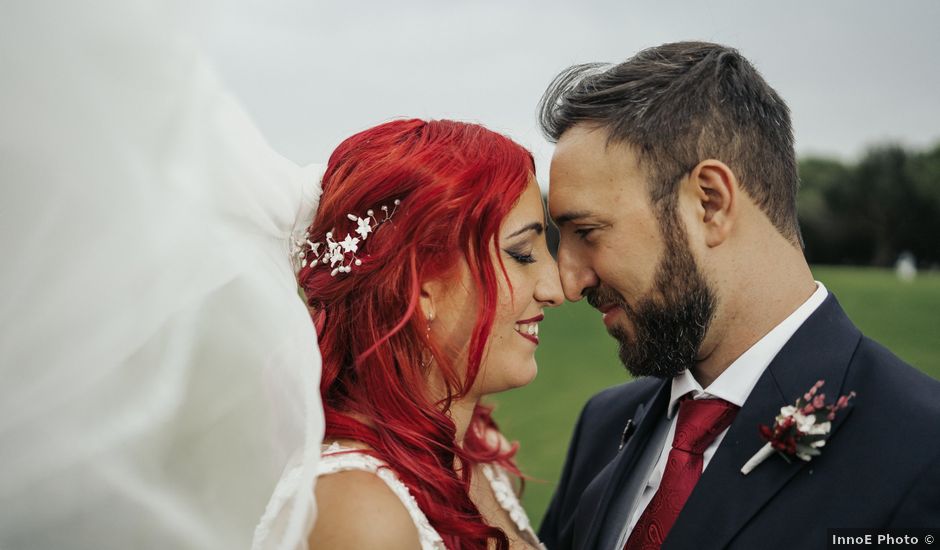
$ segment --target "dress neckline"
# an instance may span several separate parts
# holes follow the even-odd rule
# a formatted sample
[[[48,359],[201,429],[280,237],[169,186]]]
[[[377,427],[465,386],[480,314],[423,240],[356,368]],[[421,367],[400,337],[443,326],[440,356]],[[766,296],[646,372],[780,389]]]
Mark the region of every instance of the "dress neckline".
[[[506,470],[500,466],[490,463],[481,463],[481,470],[490,485],[498,504],[509,516],[514,526],[529,544],[539,548],[543,548],[517,495]],[[382,468],[393,474],[402,487],[408,488],[384,461],[374,456],[365,449],[345,446],[336,441],[321,446],[321,454],[324,458],[332,455],[337,457],[348,456],[360,456],[368,463],[378,468]],[[415,502],[409,490],[410,501]]]

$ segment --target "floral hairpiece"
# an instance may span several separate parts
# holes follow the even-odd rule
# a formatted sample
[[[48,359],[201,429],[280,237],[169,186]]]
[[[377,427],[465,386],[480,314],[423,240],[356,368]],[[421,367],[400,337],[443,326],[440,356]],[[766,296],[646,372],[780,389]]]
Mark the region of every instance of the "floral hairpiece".
[[[309,230],[305,232],[302,239],[295,239],[295,256],[302,268],[330,264],[332,277],[342,273],[350,273],[353,266],[360,266],[363,261],[356,256],[360,243],[366,240],[370,234],[386,222],[390,221],[401,201],[396,199],[391,210],[385,204],[379,208],[384,214],[384,218],[380,220],[376,218],[373,210],[369,209],[364,218],[353,214],[347,214],[347,218],[351,221],[356,222],[357,227],[353,232],[360,236],[355,238],[348,232],[342,241],[336,241],[332,230],[326,233],[323,241],[311,242]],[[320,251],[325,241],[327,249]],[[307,257],[312,254],[312,258]]]

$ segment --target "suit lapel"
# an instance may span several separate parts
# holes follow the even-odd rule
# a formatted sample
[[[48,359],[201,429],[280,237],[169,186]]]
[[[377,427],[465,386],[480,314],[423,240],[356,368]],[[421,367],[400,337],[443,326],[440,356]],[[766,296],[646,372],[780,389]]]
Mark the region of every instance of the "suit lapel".
[[[575,548],[595,548],[597,538],[605,520],[612,496],[623,484],[625,478],[641,455],[660,418],[664,415],[668,404],[671,384],[668,380],[662,382],[651,400],[639,405],[631,421],[635,427],[624,442],[614,459],[598,474],[585,490],[578,505],[575,521],[574,544]]]
[[[818,380],[825,380],[824,392],[828,402],[849,391],[843,385],[848,365],[861,336],[843,312],[831,294],[781,350],[759,379],[689,498],[667,538],[663,548],[691,548],[706,540],[709,547],[724,548],[742,527],[807,463],[797,459],[789,463],[773,454],[745,477],[740,471],[742,465],[764,445],[757,428],[761,424],[771,424],[781,407],[792,404]],[[837,429],[848,417],[851,409],[840,412],[831,429],[830,438],[834,437]],[[812,460],[825,460],[825,448],[822,455]]]

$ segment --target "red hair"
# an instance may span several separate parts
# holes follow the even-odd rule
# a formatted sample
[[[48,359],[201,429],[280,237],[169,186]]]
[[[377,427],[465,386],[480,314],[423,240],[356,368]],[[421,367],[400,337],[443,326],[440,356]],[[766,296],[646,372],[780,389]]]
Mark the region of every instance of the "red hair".
[[[447,413],[453,401],[466,395],[476,379],[495,316],[498,297],[498,276],[506,276],[501,261],[495,266],[490,253],[491,242],[498,241],[498,228],[526,188],[535,170],[531,154],[508,138],[477,125],[450,121],[399,120],[383,124],[347,138],[332,154],[323,178],[323,190],[317,216],[309,231],[315,241],[331,230],[339,239],[354,232],[356,224],[346,218],[401,201],[394,216],[364,241],[357,255],[363,262],[350,273],[331,276],[328,266],[306,267],[297,275],[316,321],[323,362],[321,389],[326,416],[326,438],[351,439],[365,443],[398,474],[449,548],[484,549],[492,538],[500,549],[508,548],[508,539],[500,529],[486,525],[469,495],[472,464],[494,461],[518,474],[513,459],[515,447],[508,451],[486,440],[485,434],[497,428],[487,407],[477,406],[461,447],[456,442],[456,426]],[[475,326],[471,334],[466,372],[462,372],[427,340],[427,321],[418,307],[421,281],[452,275],[461,257],[467,261],[478,301]],[[446,396],[428,395],[428,367],[422,361],[430,350],[446,384]],[[463,467],[455,471],[455,457]]]

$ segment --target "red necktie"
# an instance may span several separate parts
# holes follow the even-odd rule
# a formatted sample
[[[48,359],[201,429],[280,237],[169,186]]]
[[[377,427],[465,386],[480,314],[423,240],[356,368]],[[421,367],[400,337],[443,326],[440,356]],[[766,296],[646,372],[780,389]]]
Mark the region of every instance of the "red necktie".
[[[703,453],[719,434],[731,424],[739,407],[721,399],[691,399],[688,394],[681,398],[673,443],[659,488],[636,524],[625,546],[624,550],[644,550],[660,548],[703,471]]]

